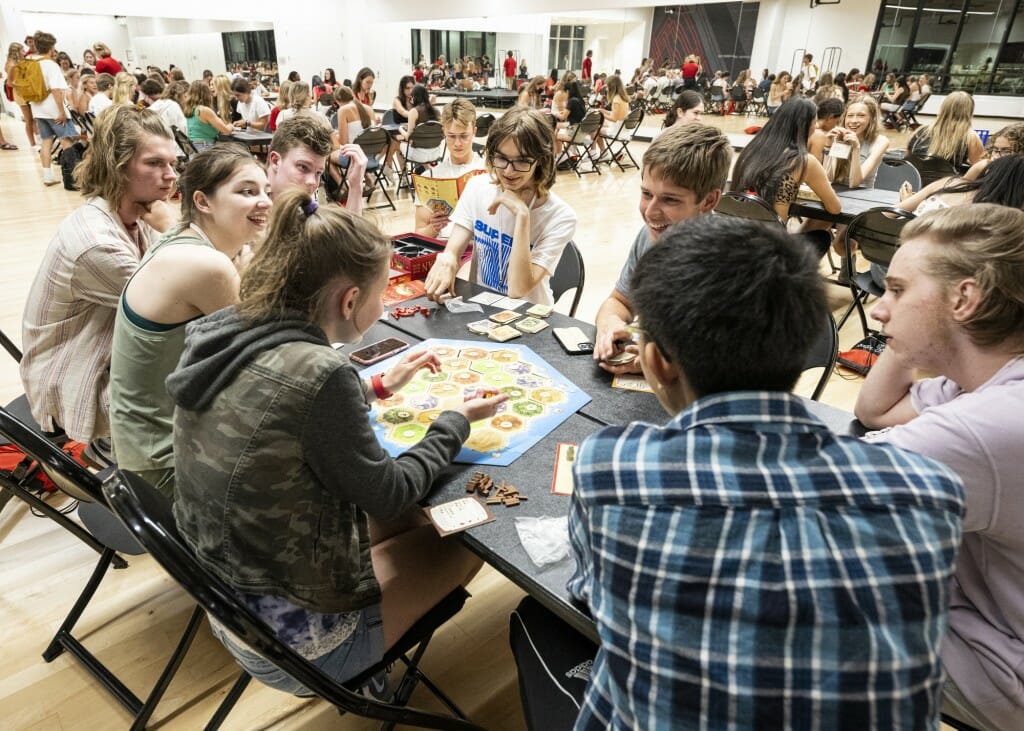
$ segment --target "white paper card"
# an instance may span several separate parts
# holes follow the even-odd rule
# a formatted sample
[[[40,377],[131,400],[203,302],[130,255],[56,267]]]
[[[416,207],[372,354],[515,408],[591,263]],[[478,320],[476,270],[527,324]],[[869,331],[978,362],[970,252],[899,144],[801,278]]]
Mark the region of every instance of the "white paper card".
[[[468,299],[469,301],[485,305],[491,305],[500,300],[504,298],[500,293],[490,292],[482,292]]]

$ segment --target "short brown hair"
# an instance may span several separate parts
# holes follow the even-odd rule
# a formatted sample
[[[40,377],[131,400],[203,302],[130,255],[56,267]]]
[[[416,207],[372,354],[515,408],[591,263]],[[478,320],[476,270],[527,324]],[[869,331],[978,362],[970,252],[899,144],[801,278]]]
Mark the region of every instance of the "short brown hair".
[[[457,98],[450,102],[443,108],[440,121],[443,126],[453,123],[460,123],[471,129],[475,128],[476,118],[476,109],[474,105],[466,99],[461,98]]]
[[[255,322],[284,318],[289,311],[300,311],[313,323],[318,319],[332,283],[340,278],[364,289],[388,266],[392,249],[389,240],[368,220],[335,206],[317,208],[314,200],[301,188],[291,187],[276,195],[267,235],[241,278],[239,312],[248,319]]]
[[[131,106],[114,106],[107,109],[97,117],[91,142],[82,162],[74,169],[74,180],[85,198],[102,197],[114,211],[120,204],[129,184],[126,173],[127,166],[147,136],[154,136],[173,140],[171,133],[160,117],[152,111]]]
[[[108,73],[102,73],[95,76],[98,91],[105,91],[112,88],[115,83],[115,77]]]
[[[231,82],[231,91],[243,94],[247,94],[251,92],[251,85],[245,78],[237,77]]]
[[[540,111],[527,106],[516,106],[507,112],[492,125],[486,141],[485,158],[487,169],[493,180],[495,175],[491,163],[492,156],[498,152],[498,147],[507,139],[512,139],[523,157],[535,160],[533,171],[533,179],[539,198],[543,198],[555,182],[556,174],[553,147],[554,132],[550,123]]]
[[[981,292],[981,304],[971,318],[961,323],[974,343],[980,346],[1010,345],[1015,353],[1024,353],[1024,279],[1019,275],[1024,269],[1024,211],[1006,206],[983,203],[934,211],[910,221],[901,231],[901,241],[924,237],[931,239],[935,244],[924,268],[929,275],[950,284],[973,278]]]
[[[296,114],[279,124],[273,135],[269,151],[283,157],[293,149],[301,145],[306,146],[315,154],[326,158],[332,150],[331,127],[323,116],[309,111],[296,112]]]
[[[675,185],[693,191],[699,201],[710,193],[724,187],[732,159],[732,150],[728,138],[717,128],[707,125],[694,123],[682,126],[673,126],[663,131],[647,149],[643,157],[643,176],[653,173]]]
[[[56,44],[56,39],[54,35],[43,31],[38,31],[33,34],[33,37],[36,53],[41,54],[45,54],[50,52]]]

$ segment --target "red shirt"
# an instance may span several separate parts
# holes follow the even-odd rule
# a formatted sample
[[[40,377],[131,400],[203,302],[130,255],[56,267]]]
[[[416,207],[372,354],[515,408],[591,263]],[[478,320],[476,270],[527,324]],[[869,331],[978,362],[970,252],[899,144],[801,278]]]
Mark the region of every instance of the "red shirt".
[[[683,65],[681,70],[683,78],[695,78],[699,70],[699,67],[697,63],[691,61]]]
[[[413,76],[416,82],[416,83],[420,83],[423,79],[424,75],[424,71],[418,67],[413,71]]]
[[[518,64],[513,57],[506,57],[504,64],[504,70],[505,76],[510,78],[515,77]]]
[[[94,69],[97,75],[103,73],[107,73],[116,76],[116,74],[122,71],[122,65],[111,56],[109,57],[97,58]]]
[[[589,57],[585,57],[582,63],[581,79],[588,82],[591,78],[592,72],[592,59]]]

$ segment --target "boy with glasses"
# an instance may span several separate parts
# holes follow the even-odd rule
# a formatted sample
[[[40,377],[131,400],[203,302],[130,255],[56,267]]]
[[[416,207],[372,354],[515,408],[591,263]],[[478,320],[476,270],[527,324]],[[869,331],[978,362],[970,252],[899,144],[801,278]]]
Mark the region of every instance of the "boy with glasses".
[[[454,226],[445,251],[439,254],[425,281],[427,296],[436,301],[454,293],[454,282],[463,251],[470,242],[474,244],[469,279],[497,292],[539,304],[554,304],[548,281],[576,227],[576,215],[570,207],[550,190],[555,180],[554,154],[550,124],[538,110],[516,106],[492,125],[486,144],[485,154],[487,175],[476,176],[468,182],[451,217]]]

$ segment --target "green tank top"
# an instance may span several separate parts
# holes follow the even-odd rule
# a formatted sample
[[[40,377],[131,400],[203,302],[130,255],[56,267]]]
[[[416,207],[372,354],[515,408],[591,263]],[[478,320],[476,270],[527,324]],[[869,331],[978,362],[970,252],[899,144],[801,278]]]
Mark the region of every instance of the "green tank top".
[[[210,142],[215,142],[218,138],[219,133],[216,127],[204,121],[199,118],[199,107],[197,106],[194,110],[192,115],[187,119],[187,128],[188,138],[193,141]]]
[[[119,301],[115,321],[112,348],[110,376],[110,408],[111,432],[118,466],[135,472],[173,469],[173,440],[172,427],[174,406],[164,384],[166,377],[175,369],[184,347],[186,322],[171,324],[154,323],[141,317],[129,308],[123,291]],[[205,246],[213,248],[212,244],[188,228],[167,235],[145,254],[136,273],[159,251],[167,246],[184,245]]]

